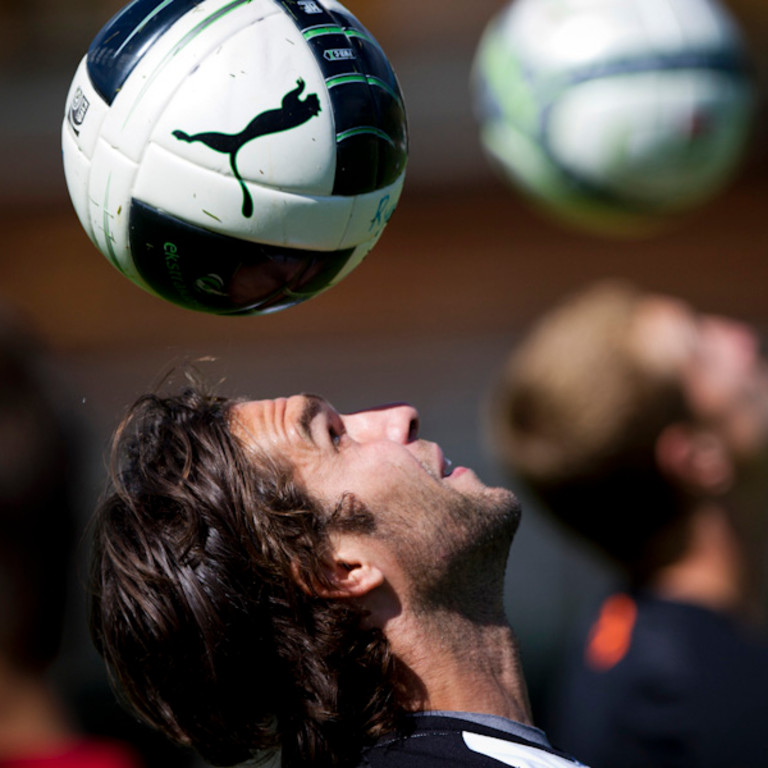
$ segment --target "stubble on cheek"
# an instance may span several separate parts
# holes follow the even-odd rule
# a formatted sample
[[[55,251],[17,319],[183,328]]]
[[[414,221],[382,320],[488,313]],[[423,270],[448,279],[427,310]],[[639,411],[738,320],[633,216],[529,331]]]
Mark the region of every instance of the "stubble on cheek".
[[[412,582],[414,598],[425,605],[441,601],[447,592],[462,588],[462,582],[478,579],[484,571],[504,570],[510,546],[520,521],[521,509],[518,500],[511,492],[501,489],[488,489],[475,495],[451,494],[441,499],[441,505],[436,507],[434,498],[412,498],[411,515],[389,516],[387,525],[380,526],[377,532],[383,538]]]

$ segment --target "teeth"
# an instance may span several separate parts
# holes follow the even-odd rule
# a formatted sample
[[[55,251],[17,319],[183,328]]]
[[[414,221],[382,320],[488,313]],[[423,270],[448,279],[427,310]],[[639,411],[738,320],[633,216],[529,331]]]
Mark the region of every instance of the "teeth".
[[[443,467],[443,476],[445,477],[450,475],[452,471],[452,463],[450,459],[446,458],[445,457]]]

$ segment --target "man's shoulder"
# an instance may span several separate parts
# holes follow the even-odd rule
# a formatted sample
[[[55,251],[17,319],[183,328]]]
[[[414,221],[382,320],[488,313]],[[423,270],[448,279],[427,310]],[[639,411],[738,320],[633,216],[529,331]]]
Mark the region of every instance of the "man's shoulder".
[[[541,743],[535,743],[512,733],[462,718],[442,716],[413,717],[410,726],[399,733],[383,738],[375,745],[366,751],[360,764],[360,768],[453,768],[497,768],[501,765],[509,765],[518,768],[575,768],[579,763]]]

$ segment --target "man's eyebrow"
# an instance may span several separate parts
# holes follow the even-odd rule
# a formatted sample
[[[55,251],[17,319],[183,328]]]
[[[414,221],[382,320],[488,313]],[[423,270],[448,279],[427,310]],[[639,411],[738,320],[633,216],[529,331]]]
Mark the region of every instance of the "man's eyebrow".
[[[310,429],[312,420],[320,413],[324,406],[325,401],[317,395],[306,395],[306,400],[302,411],[297,420],[297,426],[302,435],[311,442],[314,442],[312,438],[311,429]]]

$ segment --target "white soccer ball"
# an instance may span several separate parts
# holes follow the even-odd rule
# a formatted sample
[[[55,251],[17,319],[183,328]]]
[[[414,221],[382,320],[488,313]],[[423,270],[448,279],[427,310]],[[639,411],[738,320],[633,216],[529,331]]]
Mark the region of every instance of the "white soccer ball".
[[[81,62],[70,88],[62,130],[63,158],[67,184],[77,215],[92,241],[117,269],[147,291],[190,309],[221,314],[252,314],[278,310],[312,297],[346,277],[375,245],[397,204],[403,186],[407,154],[406,112],[397,80],[384,52],[357,19],[335,0],[134,0],[105,25]]]
[[[513,0],[489,23],[478,47],[472,76],[482,145],[494,162],[514,184],[559,218],[601,231],[635,231],[701,204],[721,189],[739,165],[751,124],[754,97],[746,53],[736,26],[716,0]]]

